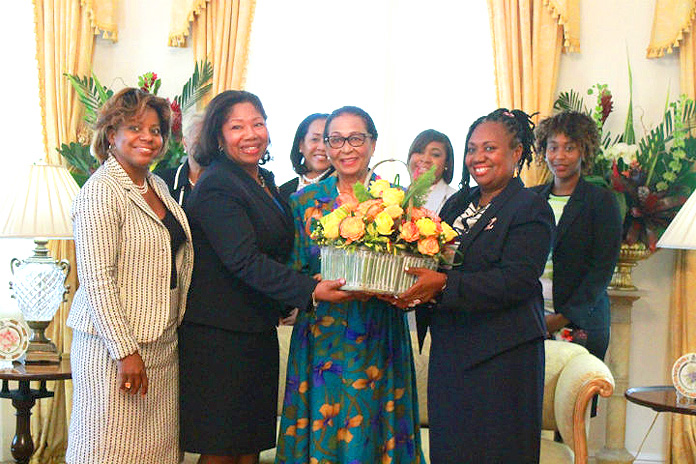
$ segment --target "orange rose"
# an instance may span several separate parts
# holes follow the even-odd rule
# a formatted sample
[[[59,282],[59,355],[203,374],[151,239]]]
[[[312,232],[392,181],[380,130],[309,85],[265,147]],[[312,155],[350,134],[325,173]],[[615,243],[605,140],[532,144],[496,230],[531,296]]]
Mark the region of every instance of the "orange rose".
[[[371,222],[382,209],[383,203],[381,199],[374,199],[372,200],[368,200],[361,203],[357,206],[356,213],[359,215],[365,216]]]
[[[421,254],[428,255],[432,256],[438,253],[440,249],[439,243],[435,237],[427,237],[418,241],[418,247],[417,245],[418,250]]]
[[[365,230],[365,226],[362,218],[356,217],[346,217],[341,223],[340,226],[340,235],[344,238],[350,241],[355,241],[360,239],[364,234]]]
[[[340,193],[336,199],[337,204],[340,206],[344,206],[349,211],[354,211],[358,206],[358,201],[352,193]]]
[[[425,211],[421,208],[411,207],[410,209],[409,207],[409,212],[413,221],[417,221],[419,219],[426,217]]]
[[[420,235],[419,229],[414,222],[410,221],[403,224],[402,223],[400,237],[408,242],[413,242],[419,239]]]

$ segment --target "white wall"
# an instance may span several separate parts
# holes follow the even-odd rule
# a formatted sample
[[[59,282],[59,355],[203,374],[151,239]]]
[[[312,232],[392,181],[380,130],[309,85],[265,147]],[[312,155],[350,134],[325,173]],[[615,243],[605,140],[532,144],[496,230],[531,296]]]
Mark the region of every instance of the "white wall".
[[[679,94],[678,61],[675,56],[652,61],[644,58],[649,38],[654,0],[618,0],[604,2],[596,1],[582,1],[581,53],[562,56],[558,88],[562,90],[573,88],[583,91],[594,83],[608,83],[614,95],[615,111],[610,126],[616,134],[623,128],[626,105],[628,100],[626,54],[627,48],[634,74],[634,108],[637,118],[644,113],[644,123],[649,126],[659,120],[668,90],[674,95]],[[136,76],[150,70],[156,72],[164,79],[159,95],[170,97],[178,93],[193,69],[191,49],[175,49],[166,47],[170,0],[152,0],[145,2],[134,0],[122,0],[120,4],[119,41],[116,45],[98,38],[94,58],[94,69],[104,84],[118,86],[116,79],[120,78],[128,85],[137,85]],[[630,380],[632,386],[666,384],[672,360],[666,360],[668,337],[667,329],[669,296],[672,280],[673,252],[661,251],[639,265],[634,274],[635,283],[646,294],[634,304]],[[629,451],[635,453],[653,418],[653,413],[645,408],[629,405],[626,445]],[[639,458],[640,462],[663,462],[666,449],[666,422],[661,417],[650,435]],[[14,421],[8,401],[1,401],[0,444],[0,459],[10,459],[9,445],[14,429]],[[603,444],[603,416],[592,420],[591,450],[595,450]]]
[[[679,65],[677,56],[670,56],[656,60],[645,59],[645,52],[649,41],[655,0],[616,0],[609,2],[581,1],[581,53],[563,56],[559,74],[558,91],[573,89],[583,92],[595,83],[606,83],[614,95],[614,111],[607,124],[613,134],[618,135],[623,129],[628,101],[628,74],[627,57],[630,58],[633,77],[633,99],[636,134],[641,137],[643,125],[648,128],[660,121],[668,93],[674,98],[679,94]],[[631,360],[629,386],[668,385],[672,361],[667,359],[668,343],[668,313],[673,271],[674,251],[662,250],[637,266],[634,272],[634,282],[644,294],[634,305],[632,316],[633,324],[630,355]],[[627,413],[626,448],[635,455],[655,415],[653,411],[629,403]],[[646,441],[637,462],[665,462],[667,441],[667,415],[663,414],[657,421]],[[600,416],[592,420],[590,446],[592,454],[604,444],[604,420],[600,405]],[[595,103],[588,97],[585,101],[590,105]]]

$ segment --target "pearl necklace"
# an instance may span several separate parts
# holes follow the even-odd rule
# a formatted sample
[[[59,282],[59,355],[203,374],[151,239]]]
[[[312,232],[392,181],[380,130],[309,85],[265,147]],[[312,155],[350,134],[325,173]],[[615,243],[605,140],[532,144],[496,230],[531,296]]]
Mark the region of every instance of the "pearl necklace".
[[[317,176],[313,178],[309,178],[304,174],[301,175],[301,183],[304,185],[309,185],[314,184],[318,182],[323,179],[326,174],[329,170],[330,169],[326,169],[326,170],[318,174]]]
[[[143,183],[143,185],[139,185],[134,182],[136,189],[141,195],[145,195],[148,191],[149,189],[149,185],[147,179],[145,179]]]

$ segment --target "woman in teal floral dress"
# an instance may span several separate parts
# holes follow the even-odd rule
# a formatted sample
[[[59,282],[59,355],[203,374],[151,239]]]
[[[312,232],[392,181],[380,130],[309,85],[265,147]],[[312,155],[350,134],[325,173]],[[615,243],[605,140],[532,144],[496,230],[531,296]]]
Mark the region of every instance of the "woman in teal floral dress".
[[[415,374],[409,333],[402,310],[376,298],[339,304],[326,304],[321,302],[314,310],[299,312],[293,332],[288,363],[286,390],[276,457],[277,464],[336,463],[355,464],[394,463],[424,463],[421,446]],[[377,135],[373,121],[367,113],[357,107],[344,107],[331,114],[327,120],[325,132],[328,153],[338,175],[305,188],[290,197],[297,231],[293,260],[295,268],[311,275],[320,273],[319,250],[309,237],[312,218],[319,218],[352,195],[352,184],[366,180],[370,158],[374,151]]]

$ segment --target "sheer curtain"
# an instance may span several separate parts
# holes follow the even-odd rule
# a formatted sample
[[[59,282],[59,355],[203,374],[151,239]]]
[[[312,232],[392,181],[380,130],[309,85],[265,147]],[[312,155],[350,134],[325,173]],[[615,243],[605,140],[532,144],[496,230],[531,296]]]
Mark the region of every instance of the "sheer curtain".
[[[379,135],[374,160],[389,158],[406,159],[409,146],[416,135],[429,127],[446,133],[453,142],[455,153],[455,175],[452,185],[456,186],[461,177],[465,137],[469,126],[476,118],[495,109],[495,97],[491,39],[485,2],[453,2],[446,0],[432,0],[425,5],[422,1],[406,0],[331,2],[320,0],[304,0],[300,9],[294,2],[258,2],[252,31],[246,88],[260,97],[269,116],[268,124],[272,142],[270,167],[279,183],[295,177],[288,157],[296,127],[305,116],[317,112],[328,112],[345,105],[360,106],[373,116]],[[384,165],[377,170],[384,175],[391,176],[392,171]],[[401,180],[407,174],[401,169]]]

